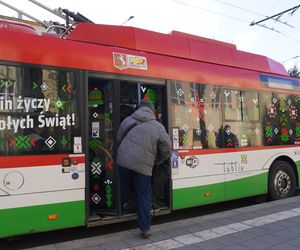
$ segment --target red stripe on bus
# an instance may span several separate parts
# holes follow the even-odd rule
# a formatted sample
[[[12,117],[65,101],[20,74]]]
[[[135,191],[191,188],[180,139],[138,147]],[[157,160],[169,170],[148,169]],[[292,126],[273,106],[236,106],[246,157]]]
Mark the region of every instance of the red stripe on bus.
[[[65,155],[59,154],[61,155],[47,155],[25,156],[4,156],[0,157],[0,169],[2,168],[33,167],[41,166],[45,167],[55,165],[62,165],[62,159],[67,158],[73,159],[77,161],[77,163],[85,163],[85,157],[82,155],[78,156],[74,155],[70,156],[69,154],[63,154]]]
[[[299,147],[300,149],[300,145],[286,145],[284,146],[280,145],[278,146],[263,146],[247,148],[248,147],[240,148],[225,148],[205,149],[196,149],[182,150],[178,150],[178,152],[179,156],[183,156],[200,155],[210,154],[229,153],[245,151],[252,151],[265,150],[269,150],[281,148],[292,148]]]

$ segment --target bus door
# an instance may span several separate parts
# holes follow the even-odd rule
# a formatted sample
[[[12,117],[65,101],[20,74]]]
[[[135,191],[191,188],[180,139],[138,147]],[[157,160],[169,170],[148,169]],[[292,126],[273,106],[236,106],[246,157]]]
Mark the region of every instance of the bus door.
[[[133,79],[126,80],[120,81],[120,122],[128,116],[132,114],[138,107],[139,102],[143,99],[148,99],[154,105],[156,118],[164,125],[167,131],[167,113],[166,92],[166,88],[164,82],[154,83],[156,82],[133,80]],[[153,171],[152,184],[153,195],[152,199],[153,201],[153,205],[158,208],[165,207],[169,207],[169,202],[170,184],[169,186],[170,178],[170,174],[169,161],[167,161],[158,166],[156,166]],[[129,196],[129,206],[128,210],[133,212],[135,209],[135,192],[133,183],[133,179],[131,182]]]
[[[137,109],[139,101],[144,98],[149,100],[155,105],[155,114],[158,120],[167,126],[166,103],[164,82],[162,83],[143,81],[139,81],[133,78],[129,78],[125,80],[110,78],[100,78],[91,74],[88,80],[88,138],[89,158],[88,162],[89,176],[87,180],[89,188],[87,195],[89,199],[89,205],[90,219],[101,217],[113,216],[121,214],[120,179],[115,160],[117,149],[116,138],[118,127],[122,120],[131,114]],[[169,170],[168,163],[166,163],[165,170],[165,178],[155,179],[153,181],[154,198],[158,204],[168,204],[168,190],[160,188],[160,186],[168,187]],[[162,172],[154,174],[154,176],[162,176]],[[165,179],[164,184],[160,183]],[[133,195],[135,190],[131,190]]]
[[[112,79],[108,79],[90,76],[88,79],[88,122],[88,164],[89,176],[87,180],[89,187],[87,197],[89,200],[89,208],[90,216],[93,214],[98,216],[115,215],[117,206],[115,194],[116,187],[113,155],[114,145],[114,133],[116,129],[114,121],[115,117],[114,91],[115,87],[115,81]]]

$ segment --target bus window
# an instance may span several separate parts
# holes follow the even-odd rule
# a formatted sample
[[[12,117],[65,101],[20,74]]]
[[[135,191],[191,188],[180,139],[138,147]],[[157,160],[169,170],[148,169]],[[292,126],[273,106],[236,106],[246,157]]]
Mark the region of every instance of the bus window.
[[[261,124],[259,120],[260,115],[259,106],[259,96],[257,92],[251,91],[244,91],[224,89],[224,116],[225,120],[221,129],[223,134],[222,147],[240,147],[261,146],[262,131],[261,130]],[[222,137],[219,134],[218,138]]]
[[[122,81],[120,85],[120,123],[128,116],[130,115],[136,110],[138,103],[137,87],[135,83],[133,83]]]
[[[243,99],[243,103],[242,108],[243,108],[242,113],[243,117],[243,121],[259,121],[260,117],[259,106],[259,96],[257,92],[249,91],[241,91],[241,95]]]
[[[224,113],[225,115],[224,116],[225,120],[229,120],[240,121],[242,120],[242,102],[243,98],[240,94],[240,91],[234,90],[224,89]]]
[[[259,121],[259,103],[258,94],[257,92],[247,91],[243,91],[224,89],[224,117],[226,121]]]
[[[225,122],[221,129],[219,131],[217,138],[217,143],[218,147],[232,148],[233,147],[247,147],[262,146],[262,130],[260,122],[245,122]]]
[[[2,82],[0,92],[0,131],[2,139],[2,148],[5,155],[34,154],[73,153],[82,153],[82,148],[77,150],[74,146],[75,138],[81,136],[80,126],[79,97],[79,93],[76,87],[76,77],[77,73],[62,70],[33,68],[34,67],[18,67],[6,66],[0,65],[0,77]]]
[[[220,88],[216,86],[210,85],[192,83],[173,81],[171,81],[172,118],[173,136],[173,149],[191,149],[212,148],[216,148],[216,136],[218,129],[222,124],[221,101],[221,95]]]
[[[264,93],[262,103],[263,110],[262,114],[263,128],[263,137],[265,145],[279,145],[296,144],[300,143],[300,122],[298,113],[300,106],[300,102],[299,98],[295,95],[284,94],[280,93]]]

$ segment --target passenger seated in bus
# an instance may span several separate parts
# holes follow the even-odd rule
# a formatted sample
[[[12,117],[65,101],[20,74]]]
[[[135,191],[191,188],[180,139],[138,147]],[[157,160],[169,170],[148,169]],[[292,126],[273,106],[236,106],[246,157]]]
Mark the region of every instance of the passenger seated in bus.
[[[39,126],[35,126],[30,132],[29,134],[32,147],[31,148],[30,152],[34,154],[39,153],[42,151],[44,151],[46,147],[45,143],[45,139],[42,135],[43,131],[43,129],[38,127]]]
[[[218,134],[216,138],[216,146],[220,148],[224,148],[224,147],[228,148],[237,147],[239,146],[239,142],[236,135],[232,132],[230,127],[229,125],[225,125],[225,127],[221,126],[218,132]]]

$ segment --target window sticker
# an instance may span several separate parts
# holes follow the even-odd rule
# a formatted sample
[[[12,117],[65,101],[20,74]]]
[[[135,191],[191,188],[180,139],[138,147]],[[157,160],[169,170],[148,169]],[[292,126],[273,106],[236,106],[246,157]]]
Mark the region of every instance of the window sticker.
[[[99,105],[103,105],[103,99],[101,90],[97,89],[99,88],[94,88],[89,94],[89,106],[93,107],[97,107]]]
[[[98,122],[92,122],[92,138],[99,138],[100,136],[100,123]]]
[[[76,153],[82,153],[82,138],[80,137],[74,137],[74,143],[73,152]]]
[[[174,150],[178,150],[179,148],[179,129],[177,128],[173,128],[173,148]]]
[[[14,111],[13,107],[22,112],[27,113],[33,110],[41,109],[40,114],[28,114],[22,117],[14,117],[13,115],[9,115],[0,118],[0,131],[5,130],[12,130],[15,134],[25,129],[32,129],[36,127],[41,128],[48,128],[59,127],[65,130],[69,127],[75,126],[76,119],[76,115],[74,113],[62,114],[55,114],[55,116],[47,117],[43,113],[49,111],[51,101],[48,99],[30,99],[19,96],[17,99],[9,100],[2,97],[0,99],[0,109],[4,111],[10,112]]]

